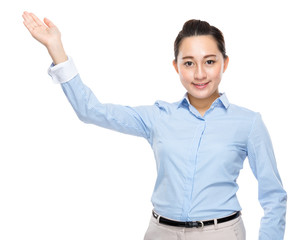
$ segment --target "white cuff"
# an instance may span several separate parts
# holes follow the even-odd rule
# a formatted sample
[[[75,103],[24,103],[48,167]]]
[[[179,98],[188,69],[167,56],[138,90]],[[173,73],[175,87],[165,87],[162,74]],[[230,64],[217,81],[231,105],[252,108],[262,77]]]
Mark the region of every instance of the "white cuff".
[[[53,62],[51,65],[48,69],[48,73],[52,78],[53,82],[57,84],[67,82],[73,78],[78,74],[78,72],[74,63],[71,57],[68,56],[68,60],[64,62],[60,63],[56,65],[55,66]]]

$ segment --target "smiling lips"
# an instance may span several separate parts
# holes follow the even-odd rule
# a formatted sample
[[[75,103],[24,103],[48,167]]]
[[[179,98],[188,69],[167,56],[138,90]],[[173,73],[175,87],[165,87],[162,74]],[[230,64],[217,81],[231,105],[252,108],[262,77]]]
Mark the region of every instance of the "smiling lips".
[[[192,83],[196,88],[201,89],[205,88],[208,84],[209,82],[205,83],[200,83],[198,84]]]

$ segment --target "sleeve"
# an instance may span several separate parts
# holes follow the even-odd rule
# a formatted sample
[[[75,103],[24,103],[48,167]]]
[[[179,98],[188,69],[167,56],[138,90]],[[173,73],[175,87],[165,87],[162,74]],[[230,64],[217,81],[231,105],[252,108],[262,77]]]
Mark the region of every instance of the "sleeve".
[[[259,235],[259,240],[284,240],[287,194],[283,188],[281,179],[277,168],[276,161],[271,140],[267,129],[261,117],[260,113],[256,113],[256,117],[253,123],[251,131],[248,138],[248,143],[247,150],[249,163],[254,175],[258,181],[258,195],[259,201],[264,211],[264,216],[262,217]]]
[[[133,107],[114,104],[107,104],[99,102],[92,90],[83,83],[71,58],[69,57],[67,61],[54,66],[53,63],[47,71],[55,83],[60,83],[65,94],[77,115],[80,120],[86,123],[94,124],[101,127],[127,134],[143,137],[151,143],[152,135],[152,127],[158,112],[158,108],[156,104],[148,106],[143,106]]]

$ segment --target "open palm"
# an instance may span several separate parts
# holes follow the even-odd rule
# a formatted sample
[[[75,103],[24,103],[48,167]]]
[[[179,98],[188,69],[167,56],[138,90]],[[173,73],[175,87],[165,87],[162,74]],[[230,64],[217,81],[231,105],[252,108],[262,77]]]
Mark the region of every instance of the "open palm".
[[[52,44],[56,44],[56,42],[61,41],[61,34],[57,27],[48,19],[44,17],[44,23],[36,16],[32,13],[24,12],[22,16],[24,20],[24,24],[34,38],[47,47],[51,45]]]

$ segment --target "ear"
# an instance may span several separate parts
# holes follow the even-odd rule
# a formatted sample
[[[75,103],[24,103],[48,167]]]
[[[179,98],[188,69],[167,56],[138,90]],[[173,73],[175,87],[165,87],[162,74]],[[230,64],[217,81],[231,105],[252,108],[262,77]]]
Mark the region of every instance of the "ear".
[[[228,66],[229,60],[229,58],[228,55],[224,61],[223,74],[225,72]]]
[[[174,59],[173,61],[173,65],[177,73],[179,74],[178,65],[177,67],[177,63]]]

